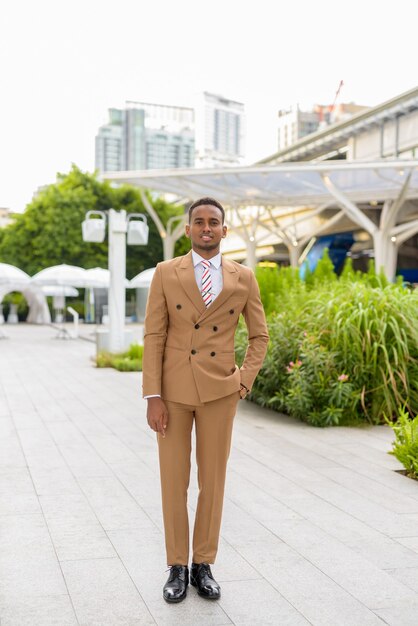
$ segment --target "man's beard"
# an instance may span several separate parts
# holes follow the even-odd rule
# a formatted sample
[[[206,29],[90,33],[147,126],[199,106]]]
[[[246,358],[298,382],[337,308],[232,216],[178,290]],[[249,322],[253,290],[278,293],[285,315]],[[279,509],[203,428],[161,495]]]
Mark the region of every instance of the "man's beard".
[[[211,251],[217,249],[219,245],[219,243],[212,243],[205,245],[195,242],[194,245],[197,249],[202,250]]]

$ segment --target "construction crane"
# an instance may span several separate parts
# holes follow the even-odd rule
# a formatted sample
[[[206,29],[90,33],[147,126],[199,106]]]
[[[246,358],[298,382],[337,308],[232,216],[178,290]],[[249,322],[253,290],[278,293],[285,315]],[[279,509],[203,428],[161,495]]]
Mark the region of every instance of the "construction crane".
[[[341,90],[344,84],[342,79],[341,79],[335,94],[334,100],[332,104],[329,109],[329,114],[331,119],[331,116],[334,111],[336,103],[340,94]]]

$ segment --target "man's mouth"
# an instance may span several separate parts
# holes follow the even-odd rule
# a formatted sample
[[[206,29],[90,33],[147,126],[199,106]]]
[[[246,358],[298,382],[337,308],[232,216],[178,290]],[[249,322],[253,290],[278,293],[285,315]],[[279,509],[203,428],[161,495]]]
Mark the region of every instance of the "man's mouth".
[[[211,236],[207,235],[202,235],[203,242],[204,241],[209,241],[213,238]]]

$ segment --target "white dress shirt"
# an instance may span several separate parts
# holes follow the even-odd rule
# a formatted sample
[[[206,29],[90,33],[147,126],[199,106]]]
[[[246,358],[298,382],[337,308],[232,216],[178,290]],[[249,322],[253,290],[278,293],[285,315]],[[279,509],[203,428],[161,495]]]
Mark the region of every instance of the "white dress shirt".
[[[219,295],[223,288],[222,261],[221,253],[219,253],[210,259],[210,270],[212,281],[212,302]],[[201,263],[205,259],[192,249],[192,259],[196,281],[199,291],[201,291],[201,285],[204,268]],[[144,396],[144,399],[155,397],[162,397],[158,395],[150,395],[148,396]]]

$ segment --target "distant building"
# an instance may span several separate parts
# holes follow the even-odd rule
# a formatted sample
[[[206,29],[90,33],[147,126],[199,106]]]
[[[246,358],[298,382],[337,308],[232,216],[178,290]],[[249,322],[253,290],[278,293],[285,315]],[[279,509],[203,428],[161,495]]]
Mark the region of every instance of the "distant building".
[[[338,120],[330,120],[332,124],[320,126],[314,133],[303,136],[293,143],[258,162],[259,165],[274,165],[279,163],[309,161],[314,160],[345,159],[350,160],[403,159],[418,158],[418,86],[414,88],[376,106],[364,108],[359,112],[352,114],[354,105],[341,105],[347,108],[347,117],[342,117]]]
[[[109,122],[99,128],[95,145],[95,161],[96,167],[100,172],[109,171],[174,168],[186,168],[194,166],[195,148],[194,125],[194,111],[190,108],[135,102],[127,102],[124,109],[109,109]]]
[[[218,167],[241,164],[245,154],[245,121],[244,104],[205,91],[200,97],[196,105],[196,167]]]
[[[283,109],[278,111],[278,125],[277,134],[279,151],[287,148],[295,143],[300,139],[323,128],[335,123],[341,122],[348,119],[354,115],[367,110],[368,107],[357,105],[353,103],[334,105],[316,105],[311,111],[301,111],[298,105],[294,106],[289,109]]]
[[[122,151],[123,129],[123,111],[116,109],[109,109],[109,123],[99,128],[98,134],[95,140],[95,167],[100,171],[118,171],[122,169]]]

